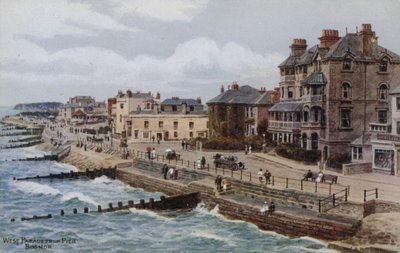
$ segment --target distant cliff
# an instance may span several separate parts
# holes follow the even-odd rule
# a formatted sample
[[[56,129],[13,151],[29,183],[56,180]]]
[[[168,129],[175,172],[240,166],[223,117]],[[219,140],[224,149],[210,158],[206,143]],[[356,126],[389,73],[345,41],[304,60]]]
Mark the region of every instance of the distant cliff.
[[[14,109],[18,110],[33,111],[55,111],[59,109],[63,104],[58,102],[40,102],[38,103],[27,103],[19,104],[15,105]]]

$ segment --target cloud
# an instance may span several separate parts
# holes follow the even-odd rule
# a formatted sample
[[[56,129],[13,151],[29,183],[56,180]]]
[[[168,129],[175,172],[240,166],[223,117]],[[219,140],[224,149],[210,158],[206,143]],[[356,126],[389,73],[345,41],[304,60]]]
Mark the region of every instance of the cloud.
[[[140,0],[130,1],[112,0],[107,3],[112,9],[114,13],[121,17],[127,15],[133,15],[138,14],[145,17],[155,18],[156,19],[167,22],[174,21],[183,21],[187,22],[193,20],[191,19],[205,9],[208,3],[208,0],[193,0],[189,1],[185,0],[170,0],[166,1],[162,0]]]

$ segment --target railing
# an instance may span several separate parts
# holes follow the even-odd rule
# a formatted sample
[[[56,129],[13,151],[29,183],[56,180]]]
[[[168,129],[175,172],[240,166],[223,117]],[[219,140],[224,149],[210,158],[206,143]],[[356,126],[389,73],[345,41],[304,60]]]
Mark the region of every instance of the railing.
[[[323,95],[303,95],[302,97],[302,101],[305,102],[312,102],[310,103],[322,102],[323,100]]]
[[[317,128],[324,127],[324,123],[322,122],[302,122],[301,125],[301,127],[310,128]]]
[[[332,204],[332,208],[334,208],[344,202],[347,202],[349,194],[349,189],[351,188],[346,188],[329,196],[323,199],[319,199],[318,206],[318,210],[319,212],[324,211],[323,208],[325,208],[325,211],[330,208],[327,208],[328,205]]]
[[[378,134],[377,137],[378,140],[383,140],[395,142],[400,142],[400,136],[393,135],[387,134]]]
[[[156,155],[153,159],[150,153],[150,160],[147,153],[142,151],[133,151],[132,153],[136,158],[165,163],[172,165],[186,167],[190,169],[207,171],[216,175],[218,174],[242,181],[252,182],[255,183],[259,182],[259,174],[247,171],[239,170],[235,171],[224,168],[218,168],[206,163],[202,169],[200,162],[181,159],[178,156],[174,159],[166,159],[166,155]],[[313,193],[317,193],[331,195],[333,191],[337,194],[346,190],[346,201],[349,194],[350,186],[346,186],[338,184],[326,183],[321,183],[299,179],[275,176],[271,176],[269,184],[272,187],[279,189],[289,189]],[[264,181],[259,183],[264,185]],[[337,195],[335,199],[338,199]]]
[[[367,197],[374,196],[375,196],[375,199],[378,199],[378,188],[374,188],[376,189],[364,190],[364,202],[368,201],[367,200]]]
[[[295,79],[295,75],[285,75],[280,77],[280,82],[284,82],[293,81],[294,83]]]
[[[369,123],[369,128],[370,128],[369,130],[373,132],[388,133],[389,125],[390,124],[376,123]]]
[[[269,122],[269,127],[283,129],[300,129],[301,125],[301,122],[282,121],[271,120]]]

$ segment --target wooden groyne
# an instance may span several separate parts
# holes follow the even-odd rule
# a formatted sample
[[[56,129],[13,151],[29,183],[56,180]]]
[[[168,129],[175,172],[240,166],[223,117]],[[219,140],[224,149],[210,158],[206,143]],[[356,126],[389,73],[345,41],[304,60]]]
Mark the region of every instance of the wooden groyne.
[[[103,213],[120,211],[127,210],[131,208],[139,209],[146,209],[154,211],[177,210],[189,210],[195,208],[201,200],[199,192],[194,192],[187,194],[183,194],[179,196],[167,197],[161,195],[160,200],[155,201],[154,198],[150,198],[147,203],[143,198],[136,205],[133,200],[127,201],[125,205],[122,201],[117,202],[117,205],[115,206],[110,202],[106,208],[104,208],[100,205],[97,206],[97,210],[90,211],[88,207],[83,207],[83,213]],[[27,221],[43,219],[49,219],[54,217],[55,215],[50,214],[39,216],[35,215],[31,217],[22,217],[20,221]],[[78,209],[73,207],[72,214],[78,214]],[[59,214],[61,216],[65,216],[67,213],[62,209]],[[11,222],[15,222],[15,218],[11,218]]]
[[[49,175],[39,176],[39,175],[31,177],[18,178],[14,177],[13,180],[21,181],[26,180],[50,179],[78,179],[82,177],[84,177],[92,179],[103,176],[103,175],[108,177],[112,179],[116,179],[116,167],[110,168],[112,167],[108,168],[103,168],[91,170],[88,170],[88,169],[84,172],[75,172],[71,170],[69,173],[66,173],[62,172],[58,174],[54,174],[50,173]]]
[[[8,149],[21,148],[33,146],[39,144],[43,142],[40,140],[36,140],[34,141],[30,141],[26,143],[18,144],[12,144],[5,146],[1,147],[1,149]]]

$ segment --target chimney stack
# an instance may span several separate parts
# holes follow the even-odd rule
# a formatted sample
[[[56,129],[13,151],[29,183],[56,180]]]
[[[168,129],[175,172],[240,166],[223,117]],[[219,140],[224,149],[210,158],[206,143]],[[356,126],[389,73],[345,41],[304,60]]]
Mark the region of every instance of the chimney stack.
[[[196,102],[197,104],[201,104],[202,100],[201,102],[201,97],[197,97]]]
[[[293,39],[293,42],[291,46],[290,45],[291,51],[291,55],[296,57],[300,57],[303,53],[304,54],[307,48],[307,43],[305,39]]]
[[[376,46],[377,46],[377,42],[378,38],[372,30],[371,24],[362,24],[362,28],[360,32],[358,33],[359,37],[360,43],[359,51],[361,52],[366,56],[372,56],[373,51]]]
[[[265,87],[261,87],[259,91],[259,92],[261,95],[265,93],[266,92],[266,88]]]
[[[187,104],[186,103],[182,103],[182,114],[187,114]]]
[[[126,92],[128,97],[132,97],[132,93],[131,90],[127,90]]]
[[[220,88],[220,92],[221,94],[224,93],[224,85],[222,84]]]
[[[156,99],[158,99],[159,101],[160,97],[160,92],[158,91],[157,91],[155,100]]]
[[[322,31],[322,36],[319,38],[320,42],[320,48],[328,48],[335,43],[340,39],[338,30],[333,30],[325,29],[323,30]]]
[[[236,92],[239,88],[239,84],[238,86],[237,82],[233,82],[231,86],[231,90],[236,90]]]

